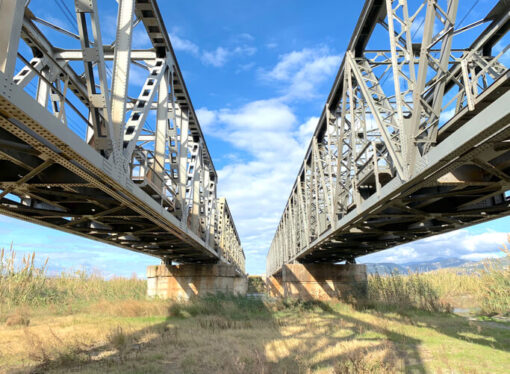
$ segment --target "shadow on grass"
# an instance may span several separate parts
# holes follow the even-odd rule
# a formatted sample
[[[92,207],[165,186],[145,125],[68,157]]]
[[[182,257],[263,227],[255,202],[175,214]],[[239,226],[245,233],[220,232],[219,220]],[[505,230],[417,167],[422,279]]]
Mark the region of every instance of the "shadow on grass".
[[[333,366],[338,373],[369,372],[394,372],[394,367],[381,363],[403,362],[404,370],[415,373],[425,373],[417,348],[421,344],[419,340],[364,322],[339,311],[328,303],[316,301],[282,300],[266,300],[226,295],[200,297],[188,303],[174,303],[169,306],[168,317],[162,322],[128,334],[120,328],[112,329],[107,343],[87,350],[82,349],[47,359],[40,365],[31,368],[31,372],[64,371],[154,372],[191,373],[299,373]],[[367,355],[379,352],[378,361],[367,360]],[[406,351],[392,346],[405,341]],[[378,335],[373,337],[366,333],[376,330]]]
[[[371,305],[357,308],[361,311],[375,312],[383,318],[393,321],[419,327],[432,329],[441,334],[463,341],[500,350],[504,352],[510,352],[510,331],[504,326],[500,326],[496,323],[488,325],[482,321],[471,320],[467,317],[461,316],[447,312],[442,313],[425,311],[417,309],[399,309],[387,305],[380,307]],[[398,315],[398,317],[392,316],[391,314]],[[437,318],[439,314],[443,318]]]
[[[32,372],[60,371],[87,372],[106,371],[111,372],[234,373],[302,373],[333,366],[333,373],[353,373],[390,372],[427,373],[420,351],[421,340],[390,328],[387,323],[367,322],[353,316],[354,309],[344,304],[316,301],[284,300],[274,300],[226,295],[215,295],[195,299],[187,303],[170,303],[168,309],[168,316],[161,322],[128,334],[120,328],[112,330],[106,344],[88,349],[68,352],[55,358],[47,358],[41,365],[31,368]],[[449,337],[508,351],[508,334],[494,335],[494,330],[476,330],[467,319],[450,314],[438,319],[436,314],[414,310],[385,313],[371,309],[365,309],[381,319],[433,329]],[[482,338],[468,338],[462,334],[474,332]]]

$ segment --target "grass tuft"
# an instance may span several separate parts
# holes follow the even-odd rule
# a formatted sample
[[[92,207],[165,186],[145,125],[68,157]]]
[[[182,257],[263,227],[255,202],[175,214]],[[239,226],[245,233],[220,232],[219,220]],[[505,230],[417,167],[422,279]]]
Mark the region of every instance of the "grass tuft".
[[[30,323],[30,312],[28,308],[24,307],[21,307],[14,310],[14,311],[7,315],[7,317],[5,323],[8,326],[28,326]]]

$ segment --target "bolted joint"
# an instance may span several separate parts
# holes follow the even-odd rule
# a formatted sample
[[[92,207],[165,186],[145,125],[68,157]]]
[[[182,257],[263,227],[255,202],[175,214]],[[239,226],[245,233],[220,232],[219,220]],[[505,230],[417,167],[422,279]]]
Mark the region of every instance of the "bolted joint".
[[[75,0],[75,8],[77,13],[93,13],[94,11],[94,7],[93,0]]]

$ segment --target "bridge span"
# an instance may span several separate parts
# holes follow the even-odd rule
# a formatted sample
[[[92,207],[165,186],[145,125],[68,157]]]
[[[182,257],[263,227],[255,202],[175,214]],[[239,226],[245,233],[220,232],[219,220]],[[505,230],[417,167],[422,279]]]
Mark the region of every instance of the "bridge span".
[[[354,264],[357,257],[423,238],[501,217],[510,214],[510,50],[510,3],[506,0],[499,1],[475,23],[462,25],[462,17],[468,10],[467,4],[457,0],[367,0],[364,6],[285,208],[267,256],[267,275],[284,282],[275,287],[285,289],[285,282],[320,281],[341,279],[334,275],[334,263],[346,261],[347,279],[363,281],[363,268]],[[287,293],[299,292],[288,288]]]
[[[244,277],[245,257],[227,202],[216,195],[218,178],[156,0],[120,0],[116,1],[78,0],[57,3],[71,28],[65,29],[42,18],[30,6],[30,0],[0,1],[0,213],[160,258],[168,265],[179,264],[181,273],[187,266],[202,272],[218,263],[233,269],[229,274],[236,277]],[[103,43],[100,14],[105,11],[117,12],[116,37],[111,44]],[[134,49],[133,37],[149,39],[151,46],[145,49]]]

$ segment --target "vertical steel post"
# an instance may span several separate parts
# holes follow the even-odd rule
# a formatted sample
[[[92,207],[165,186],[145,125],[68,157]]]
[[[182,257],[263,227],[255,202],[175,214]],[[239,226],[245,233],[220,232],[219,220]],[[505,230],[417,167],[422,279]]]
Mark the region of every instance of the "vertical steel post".
[[[12,78],[14,75],[21,30],[23,22],[25,0],[0,0],[0,69],[8,78]]]
[[[162,177],[163,183],[164,181],[163,173],[165,169],[167,136],[168,122],[168,101],[169,95],[168,74],[167,70],[163,75],[158,88],[158,95],[157,118],[156,127],[155,146],[155,160],[154,171]]]
[[[134,4],[134,0],[118,0],[119,4],[118,8],[117,27],[113,65],[112,85],[111,94],[111,115],[113,131],[112,136],[112,140],[114,151],[120,155],[122,150],[122,145],[126,108],[126,101],[128,89],[131,48],[133,26]]]

